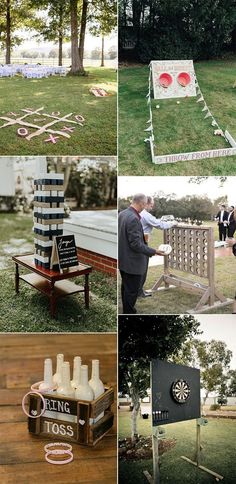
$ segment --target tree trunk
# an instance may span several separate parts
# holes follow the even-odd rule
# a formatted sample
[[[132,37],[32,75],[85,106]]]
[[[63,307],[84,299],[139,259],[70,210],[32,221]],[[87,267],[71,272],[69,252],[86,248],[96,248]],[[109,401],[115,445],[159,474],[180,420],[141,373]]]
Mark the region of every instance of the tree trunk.
[[[71,72],[72,74],[76,74],[79,72],[80,68],[80,62],[78,48],[78,15],[77,8],[78,0],[70,0],[71,23],[71,61],[72,59]]]
[[[137,420],[138,414],[140,407],[140,403],[138,395],[132,395],[132,399],[133,407],[131,418],[131,440],[134,441],[136,440],[138,434],[137,425]]]
[[[101,67],[104,67],[104,36],[102,36],[102,43],[101,58]]]
[[[11,0],[7,0],[6,5],[6,64],[10,64],[11,62]]]
[[[208,398],[209,392],[207,391],[204,398],[203,399],[203,406],[205,406],[207,398]]]
[[[79,65],[80,63],[79,70],[82,73],[86,72],[84,70],[83,64],[84,56],[84,51],[85,35],[86,31],[87,15],[88,4],[88,0],[83,0],[82,15],[81,20],[80,31],[79,50]]]
[[[62,66],[63,47],[63,9],[62,4],[60,8],[59,21],[59,29],[58,46],[58,65],[61,66]]]

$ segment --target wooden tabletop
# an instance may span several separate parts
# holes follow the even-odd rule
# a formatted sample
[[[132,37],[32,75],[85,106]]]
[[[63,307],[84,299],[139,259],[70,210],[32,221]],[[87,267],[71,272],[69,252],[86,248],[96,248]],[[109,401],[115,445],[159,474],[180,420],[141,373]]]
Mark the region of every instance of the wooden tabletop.
[[[49,280],[56,280],[54,281],[70,278],[79,276],[84,274],[88,274],[92,271],[92,267],[81,263],[78,264],[78,266],[68,268],[68,271],[61,273],[59,271],[55,271],[50,269],[45,269],[41,267],[35,265],[34,258],[34,254],[26,254],[24,255],[17,255],[12,257],[13,261],[22,266],[28,269]]]
[[[91,369],[91,359],[100,359],[101,377],[103,382],[114,387],[116,396],[116,334],[1,334],[0,341],[0,407],[0,479],[3,484],[23,483],[38,484],[52,482],[59,484],[85,483],[116,484],[117,477],[116,403],[112,406],[115,416],[113,429],[94,447],[83,447],[73,443],[74,461],[64,466],[51,465],[45,461],[44,445],[51,441],[29,434],[27,428],[27,418],[22,411],[21,404],[22,398],[30,389],[31,384],[43,379],[43,365],[45,357],[52,357],[55,372],[55,358],[57,353],[64,353],[66,360],[72,364],[73,356],[80,355],[84,364],[88,364]]]

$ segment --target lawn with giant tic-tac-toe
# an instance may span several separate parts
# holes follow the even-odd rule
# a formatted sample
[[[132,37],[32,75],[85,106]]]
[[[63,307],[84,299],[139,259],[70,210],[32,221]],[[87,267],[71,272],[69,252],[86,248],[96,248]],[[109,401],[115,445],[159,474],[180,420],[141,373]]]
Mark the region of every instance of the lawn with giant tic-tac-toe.
[[[236,156],[207,159],[192,161],[179,161],[173,164],[156,165],[151,162],[150,144],[143,141],[150,135],[145,131],[149,115],[149,109],[147,105],[147,100],[149,68],[145,66],[121,67],[119,74],[119,171],[120,175],[207,175],[219,175],[236,174]],[[215,128],[211,125],[212,118],[203,119],[206,113],[202,111],[204,104],[196,102],[197,97],[189,98],[184,98],[164,100],[152,99],[153,122],[155,141],[155,155],[160,155],[199,151],[230,147],[223,137],[214,135]],[[223,131],[228,130],[236,140],[235,114],[236,110],[236,88],[233,87],[236,80],[236,58],[232,59],[202,62],[195,62],[194,66],[198,82],[207,105],[215,119]]]
[[[91,273],[89,281],[90,285],[90,308],[85,310],[83,296],[74,295],[58,300],[56,319],[52,318],[49,312],[48,298],[21,281],[20,286],[20,292],[16,297],[14,286],[14,264],[12,260],[12,255],[34,252],[32,225],[32,214],[9,214],[0,214],[0,229],[1,233],[0,250],[0,290],[1,294],[0,303],[0,332],[104,332],[116,330],[116,306],[117,292],[116,278],[95,270]],[[80,285],[83,279],[77,278],[75,282]]]
[[[180,422],[163,426],[165,430],[165,440],[170,439],[175,440],[175,446],[160,456],[160,476],[162,484],[170,483],[181,484],[197,484],[210,483],[215,481],[214,477],[183,460],[180,456],[185,456],[195,461],[196,437],[196,422],[192,420],[190,421]],[[222,482],[229,484],[236,481],[235,454],[235,443],[236,419],[210,418],[207,425],[201,428],[201,442],[202,448],[200,460],[200,464],[217,473],[224,477]],[[142,472],[146,470],[152,475],[152,459],[146,460],[120,460],[119,465],[119,480],[120,484],[144,484],[148,482]],[[119,438],[129,437],[131,425],[131,413],[122,411],[119,416]],[[144,420],[139,416],[138,423],[138,432],[142,435],[151,435],[151,423],[150,419]]]
[[[53,76],[41,79],[25,79],[18,75],[11,78],[0,78],[0,155],[7,155],[116,155],[117,134],[116,93],[116,73],[114,69],[102,68],[88,68],[87,76],[72,76],[68,75],[65,77]],[[29,135],[37,130],[35,128],[14,124],[1,128],[6,122],[1,116],[13,119],[25,115],[24,109],[35,109],[44,108],[40,113],[31,116],[27,116],[26,121],[41,127],[54,120],[44,116],[44,112],[48,115],[56,114],[59,118],[71,114],[70,120],[76,120],[75,116],[81,116],[85,119],[81,124],[77,124],[65,121],[59,122],[49,128],[55,130],[62,130],[71,137],[66,137],[52,133],[52,137],[58,136],[55,143],[50,137],[50,133],[43,133],[28,140],[24,135],[26,129]],[[93,87],[104,88],[108,95],[104,97],[96,97],[89,91]],[[24,129],[18,133],[19,128]]]

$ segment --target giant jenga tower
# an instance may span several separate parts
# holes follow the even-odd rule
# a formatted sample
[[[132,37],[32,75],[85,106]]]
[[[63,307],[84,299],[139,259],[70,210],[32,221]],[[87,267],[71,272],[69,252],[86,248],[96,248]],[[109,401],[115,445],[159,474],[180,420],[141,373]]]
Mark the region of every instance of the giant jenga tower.
[[[52,173],[50,174],[41,175],[41,178],[34,180],[34,232],[35,236],[34,240],[35,246],[35,255],[34,260],[36,265],[48,269],[50,268],[51,256],[53,241],[53,237],[63,234],[64,202],[64,175]]]

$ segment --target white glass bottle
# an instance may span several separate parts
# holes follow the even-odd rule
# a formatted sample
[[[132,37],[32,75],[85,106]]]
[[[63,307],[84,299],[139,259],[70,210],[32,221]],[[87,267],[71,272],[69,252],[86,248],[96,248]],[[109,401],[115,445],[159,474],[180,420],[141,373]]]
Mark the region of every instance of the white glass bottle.
[[[80,384],[76,390],[75,393],[75,398],[79,400],[81,400],[92,401],[94,398],[94,394],[92,389],[89,384],[88,379],[88,366],[86,365],[82,365],[81,368],[81,373]],[[93,422],[93,419],[90,419],[90,426]]]
[[[95,399],[97,398],[104,393],[105,390],[102,381],[100,380],[99,369],[99,360],[92,360],[92,373],[90,381],[89,379],[89,384],[93,390]],[[97,416],[94,420],[94,424],[104,416],[104,412],[103,412]]]
[[[75,356],[77,357],[74,357],[73,368],[73,378],[71,381],[72,388],[77,389],[80,383],[81,364],[81,359],[79,356]]]
[[[75,392],[71,385],[70,378],[70,363],[65,361],[62,365],[61,373],[62,379],[61,384],[58,386],[57,391],[57,396],[63,395],[65,397],[74,398],[75,396]],[[75,422],[77,420],[76,416],[70,415],[69,411],[64,413],[58,413],[56,417],[60,420],[66,420],[71,422]],[[66,405],[66,400],[63,400],[63,401],[65,405],[65,410],[68,410],[68,405]]]
[[[64,361],[64,355],[62,354],[57,354],[57,361],[56,372],[53,376],[53,383],[57,385],[58,387],[61,383],[61,373],[62,365]]]
[[[39,392],[49,394],[54,393],[53,389],[54,383],[53,385],[52,366],[52,359],[48,358],[44,360],[44,380],[39,386]],[[57,418],[57,413],[52,411],[46,410],[43,415],[44,417],[53,418]]]

